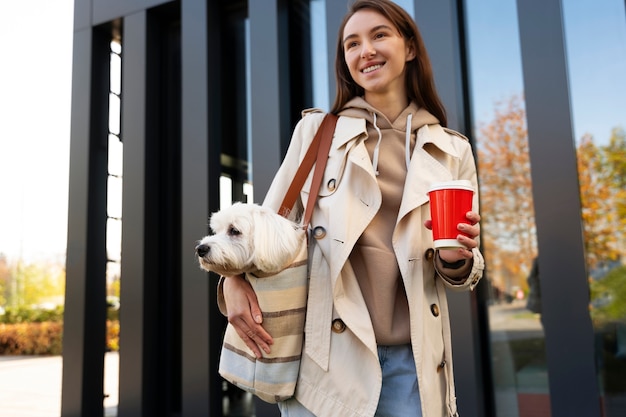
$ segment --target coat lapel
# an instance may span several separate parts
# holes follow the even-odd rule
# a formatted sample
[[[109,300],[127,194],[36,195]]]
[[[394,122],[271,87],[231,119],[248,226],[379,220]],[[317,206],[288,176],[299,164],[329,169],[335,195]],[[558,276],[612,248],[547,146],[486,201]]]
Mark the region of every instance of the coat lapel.
[[[448,168],[427,151],[426,144],[432,144],[436,146],[451,157],[459,158],[455,148],[451,145],[449,136],[440,125],[426,125],[417,130],[417,134],[415,147],[411,159],[404,188],[404,192],[399,212],[398,219],[399,220],[416,208],[428,202],[428,191],[434,181],[448,181],[453,179],[452,174]]]

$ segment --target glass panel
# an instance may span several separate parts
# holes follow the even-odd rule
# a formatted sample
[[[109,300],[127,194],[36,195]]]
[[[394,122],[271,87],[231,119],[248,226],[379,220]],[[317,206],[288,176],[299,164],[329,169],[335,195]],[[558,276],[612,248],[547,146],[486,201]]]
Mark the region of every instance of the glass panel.
[[[105,357],[104,376],[104,405],[106,417],[113,417],[117,415],[118,396],[119,352],[119,336],[120,324],[119,319],[120,297],[122,222],[123,153],[123,144],[120,137],[121,107],[121,85],[122,47],[120,42],[114,40],[110,45],[110,77],[109,110],[108,160],[106,245],[107,259],[106,273],[107,301],[106,344],[107,352]]]
[[[477,155],[482,218],[482,243],[487,264],[489,329],[496,410],[495,415],[499,417],[538,417],[550,415],[550,400],[543,328],[541,322],[541,301],[538,287],[537,248],[524,96],[516,4],[515,0],[493,0],[479,1],[467,0],[466,5],[469,67],[471,96],[473,135]]]
[[[578,164],[587,268],[589,275],[591,300],[590,311],[596,335],[596,358],[599,384],[602,396],[602,415],[606,417],[626,416],[626,156],[626,52],[626,14],[624,0],[608,0],[601,2],[582,0],[575,2],[564,2],[563,6],[569,75]]]
[[[310,4],[311,22],[311,59],[313,83],[313,106],[328,110],[332,104],[328,89],[329,82],[328,75],[328,60],[329,56],[327,52],[326,21],[326,0],[311,0]]]

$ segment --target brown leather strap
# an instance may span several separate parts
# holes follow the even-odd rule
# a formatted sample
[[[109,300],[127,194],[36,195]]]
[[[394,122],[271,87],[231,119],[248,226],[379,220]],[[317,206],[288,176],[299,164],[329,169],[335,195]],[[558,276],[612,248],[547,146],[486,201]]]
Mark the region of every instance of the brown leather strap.
[[[286,218],[293,207],[298,196],[314,164],[315,168],[309,193],[309,197],[302,225],[306,228],[310,221],[321,183],[338,117],[334,114],[328,113],[325,117],[309,147],[289,187],[278,212],[278,213]]]

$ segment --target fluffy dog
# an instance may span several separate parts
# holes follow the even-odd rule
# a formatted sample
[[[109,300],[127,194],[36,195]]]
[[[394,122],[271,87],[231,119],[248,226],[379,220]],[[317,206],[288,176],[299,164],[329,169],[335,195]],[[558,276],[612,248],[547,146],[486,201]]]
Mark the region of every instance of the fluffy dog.
[[[210,220],[210,227],[214,234],[204,237],[195,248],[196,256],[202,269],[226,276],[233,276],[248,272],[258,276],[275,274],[289,266],[298,254],[302,241],[305,237],[305,232],[301,226],[279,215],[270,209],[254,204],[236,203],[229,207],[212,214]]]

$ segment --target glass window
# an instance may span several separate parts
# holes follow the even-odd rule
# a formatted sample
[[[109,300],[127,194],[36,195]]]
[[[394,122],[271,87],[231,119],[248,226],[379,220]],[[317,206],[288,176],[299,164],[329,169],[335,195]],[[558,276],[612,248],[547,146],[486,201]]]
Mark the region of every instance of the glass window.
[[[121,269],[122,215],[123,157],[123,144],[121,136],[121,95],[122,45],[120,40],[115,40],[110,43],[109,118],[108,153],[107,207],[106,246],[107,263],[106,267],[107,319],[106,327],[107,331],[106,348],[104,385],[106,393],[104,404],[107,416],[117,416],[119,359],[117,352],[119,348],[119,336],[120,324],[119,320]]]
[[[602,415],[606,417],[624,416],[626,409],[626,171],[626,63],[626,14],[624,0],[608,0],[601,2],[583,0],[575,2],[563,2],[563,9],[574,132],[576,141],[586,260],[591,295],[590,312],[596,336],[596,358],[598,377],[602,398]]]
[[[537,245],[529,154],[517,13],[515,0],[497,0],[475,1],[467,0],[466,10],[472,119],[472,130],[478,163],[482,222],[482,244],[487,263],[489,340],[491,350],[492,372],[496,417],[550,416],[550,400],[543,328],[541,322],[541,300],[538,286]]]

